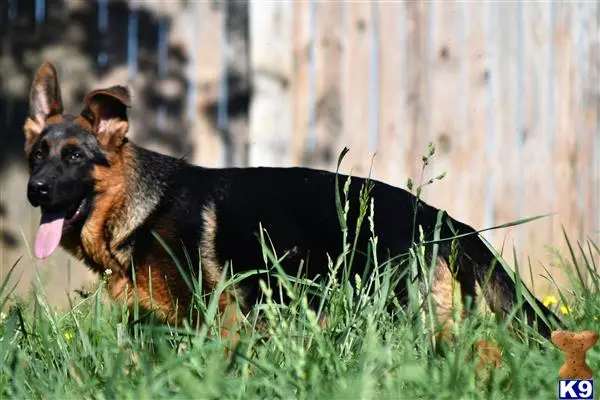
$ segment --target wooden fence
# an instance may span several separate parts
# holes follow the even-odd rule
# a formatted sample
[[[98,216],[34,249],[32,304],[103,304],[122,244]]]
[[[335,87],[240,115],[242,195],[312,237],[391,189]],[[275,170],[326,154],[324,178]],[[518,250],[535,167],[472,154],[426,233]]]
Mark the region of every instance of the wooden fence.
[[[90,277],[80,265],[68,268],[64,253],[36,266],[24,244],[33,237],[38,217],[26,202],[21,125],[27,109],[27,92],[31,77],[43,58],[57,62],[67,107],[77,107],[86,91],[102,85],[129,83],[135,95],[132,113],[132,139],[168,154],[183,155],[206,166],[301,165],[331,169],[344,145],[351,149],[342,170],[364,176],[369,174],[373,153],[372,177],[403,187],[409,178],[420,182],[423,155],[432,141],[438,151],[422,177],[426,180],[445,172],[445,177],[424,189],[424,199],[475,227],[484,228],[542,214],[554,215],[523,226],[489,232],[484,235],[509,255],[514,245],[521,264],[531,261],[536,289],[543,289],[542,264],[561,280],[548,245],[564,251],[563,228],[572,240],[598,239],[600,216],[600,5],[591,1],[547,2],[513,1],[274,1],[262,2],[226,1],[149,1],[3,0],[0,4],[1,143],[0,148],[0,277],[21,254],[22,290],[26,289],[36,269],[48,274],[52,300],[64,300],[64,289],[72,289]]]

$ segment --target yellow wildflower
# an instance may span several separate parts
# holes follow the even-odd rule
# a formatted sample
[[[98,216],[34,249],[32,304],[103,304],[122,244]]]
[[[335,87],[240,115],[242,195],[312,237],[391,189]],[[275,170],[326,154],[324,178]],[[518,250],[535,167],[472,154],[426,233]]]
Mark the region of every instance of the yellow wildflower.
[[[70,331],[66,332],[63,335],[65,339],[65,340],[69,341],[73,339],[74,337],[74,336],[73,332],[68,332]]]
[[[552,305],[557,305],[558,303],[558,299],[554,296],[546,296],[543,301],[544,306],[549,307]]]
[[[571,313],[571,311],[570,307],[566,305],[562,305],[560,308],[560,310],[561,314],[566,315]]]

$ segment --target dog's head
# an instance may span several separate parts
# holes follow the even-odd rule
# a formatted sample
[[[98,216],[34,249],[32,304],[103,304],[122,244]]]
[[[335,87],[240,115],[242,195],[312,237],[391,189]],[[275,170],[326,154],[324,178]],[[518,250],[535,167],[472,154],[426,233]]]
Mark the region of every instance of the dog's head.
[[[77,224],[82,224],[90,211],[94,196],[94,169],[98,167],[108,167],[110,163],[110,155],[117,153],[126,140],[125,135],[128,130],[127,108],[131,106],[130,96],[127,88],[119,86],[93,91],[86,97],[83,109],[79,115],[68,115],[64,113],[57,73],[52,63],[44,63],[36,73],[30,92],[29,107],[29,115],[24,125],[25,141],[25,153],[29,164],[30,174],[27,191],[28,200],[35,207],[41,207],[41,219],[34,247],[34,255],[38,258],[46,258],[59,246],[63,231],[70,229]]]

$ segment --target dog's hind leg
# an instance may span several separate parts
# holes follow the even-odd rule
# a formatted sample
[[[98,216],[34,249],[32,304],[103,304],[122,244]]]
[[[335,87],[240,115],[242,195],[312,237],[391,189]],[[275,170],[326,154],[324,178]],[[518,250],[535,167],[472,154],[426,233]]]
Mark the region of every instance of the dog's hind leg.
[[[429,312],[429,304],[432,305],[436,324],[434,334],[436,345],[442,342],[452,346],[456,340],[455,330],[460,322],[474,307],[476,299],[475,282],[468,270],[460,270],[460,266],[450,266],[446,260],[440,257],[436,263],[432,281],[428,292],[424,293],[425,300],[424,307],[425,313]],[[500,350],[494,343],[487,340],[478,340],[475,344],[475,350],[478,355],[478,360],[480,367],[491,364],[498,368],[500,364]]]
[[[458,281],[453,275],[449,265],[444,258],[438,257],[435,268],[432,280],[428,286],[421,284],[424,301],[424,310],[426,314],[432,311],[435,317],[434,335],[436,339],[436,343],[442,340],[449,342],[453,342],[455,326],[459,319],[464,316],[465,312],[460,301],[457,301],[457,294],[460,289]],[[432,310],[429,309],[432,305]]]

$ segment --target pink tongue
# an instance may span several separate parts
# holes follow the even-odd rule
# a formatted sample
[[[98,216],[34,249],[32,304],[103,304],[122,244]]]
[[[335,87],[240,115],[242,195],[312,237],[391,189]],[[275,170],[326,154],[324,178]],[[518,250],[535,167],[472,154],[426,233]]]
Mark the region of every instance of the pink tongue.
[[[54,252],[60,243],[64,221],[64,213],[58,213],[42,212],[42,214],[39,228],[36,236],[34,248],[34,254],[36,258],[41,259],[47,258],[49,256]]]

